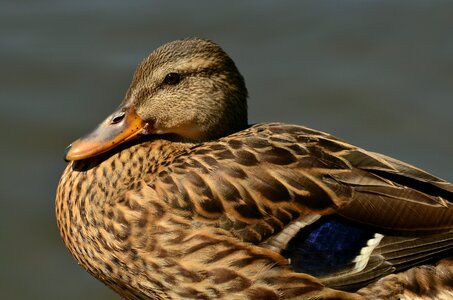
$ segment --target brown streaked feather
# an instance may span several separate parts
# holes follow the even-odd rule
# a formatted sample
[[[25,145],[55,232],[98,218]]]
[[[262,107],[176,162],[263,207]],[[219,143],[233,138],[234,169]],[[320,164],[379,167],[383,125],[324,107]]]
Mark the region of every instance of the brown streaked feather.
[[[447,300],[453,298],[453,286],[452,282],[453,272],[453,264],[446,262],[441,262],[436,267],[430,266],[425,266],[413,268],[405,272],[398,274],[390,275],[369,286],[358,291],[358,294],[362,295],[366,299],[403,299],[426,300]]]
[[[225,212],[231,220],[244,222],[250,225],[279,221],[283,226],[307,213],[328,214],[335,211],[345,217],[383,230],[391,229],[393,233],[404,232],[430,233],[450,230],[453,226],[453,204],[437,195],[442,194],[453,199],[452,186],[446,182],[414,168],[412,174],[409,165],[383,160],[379,161],[364,151],[319,132],[302,127],[275,123],[277,124],[257,125],[249,129],[215,142],[216,149],[212,149],[210,143],[195,148],[190,152],[175,159],[174,164],[156,177],[155,182],[157,192],[169,190],[180,194],[179,198],[195,206],[198,213],[205,215]],[[432,185],[429,193],[415,189],[413,185],[402,185],[401,180],[395,181],[383,172],[393,174],[400,171],[402,165],[413,181],[418,173],[424,176],[419,181]],[[187,166],[194,167],[195,173],[177,171]],[[329,152],[323,144],[327,142],[335,152]],[[189,187],[190,195],[185,195],[183,187]],[[262,241],[268,237],[270,233],[262,235]],[[372,173],[379,167],[379,174]],[[222,158],[221,152],[229,154]],[[206,157],[214,159],[211,163]],[[299,150],[293,150],[295,144]],[[278,140],[274,137],[278,132]]]
[[[255,144],[259,138],[268,140],[265,147],[252,148],[248,142],[247,130],[240,133],[241,142],[233,142],[235,135],[230,136],[225,144],[223,139],[217,142],[217,150],[210,153],[215,156],[217,151],[227,151],[229,156],[213,165],[209,165],[211,173],[204,175],[204,181],[199,178],[191,190],[203,190],[193,196],[194,201],[210,197],[221,203],[225,210],[223,218],[228,220],[228,224],[243,224],[236,228],[231,225],[224,226],[242,240],[255,243],[264,242],[293,221],[303,218],[303,212],[322,214],[310,201],[309,193],[314,193],[318,187],[321,191],[314,195],[313,199],[331,199],[326,207],[334,208],[341,198],[351,201],[336,211],[342,215],[361,222],[383,230],[392,229],[393,234],[403,231],[411,234],[429,233],[450,230],[453,224],[452,205],[439,197],[426,194],[402,185],[389,179],[366,171],[371,166],[390,169],[392,165],[386,162],[375,163],[358,163],[364,170],[355,167],[355,161],[347,161],[332,159],[333,153],[322,152],[322,142],[329,141],[329,147],[339,153],[350,151],[357,153],[366,158],[366,152],[334,139],[328,139],[321,133],[310,130],[308,135],[302,126],[298,131],[293,126],[286,132],[292,132],[297,140],[310,141],[305,144],[298,144],[300,149],[306,149],[298,154],[286,149],[284,141],[295,137],[286,137],[281,133],[278,142],[267,137],[274,133],[264,125],[257,125],[249,130]],[[378,268],[370,266],[359,273],[348,276],[333,276],[324,283],[336,282],[334,286],[350,289],[383,276],[395,268],[386,263]],[[402,258],[402,265],[398,269],[421,263],[424,255],[428,261],[437,251],[443,253],[450,251],[453,244],[440,240],[440,236],[435,236],[429,239],[435,241],[417,259],[407,254]],[[289,151],[291,159],[295,156],[297,163],[287,164],[284,171],[280,171],[280,164],[269,162],[268,158],[275,148],[277,152]],[[253,155],[253,164],[244,164],[242,158],[236,161],[238,145]],[[193,175],[169,171],[164,174],[174,174],[171,181],[184,185],[185,177]],[[230,177],[222,171],[226,168],[240,169],[249,176]],[[205,154],[204,150],[197,148],[188,160],[184,155],[175,160],[175,166],[178,166],[178,161],[197,160],[197,154]],[[412,239],[413,254],[420,251],[420,244],[426,243],[424,239]],[[408,247],[400,244],[398,250],[392,249],[391,254],[401,252]],[[244,202],[238,205],[231,205],[235,198]],[[447,184],[441,180],[430,178],[432,182]],[[332,161],[333,169],[326,168]],[[310,160],[311,164],[299,163]],[[386,261],[393,259],[384,255]],[[352,211],[353,205],[357,206],[356,211]],[[209,176],[216,176],[211,182]],[[246,208],[252,212],[246,215]],[[341,155],[341,159],[349,156]],[[286,213],[288,209],[294,213]],[[415,174],[421,173],[416,169]],[[433,210],[433,215],[428,214]],[[375,253],[380,253],[378,248]]]
[[[287,140],[305,139],[303,127],[285,125],[292,134],[280,134],[278,142],[272,140],[273,134],[272,129],[281,128],[275,124],[252,127],[235,135],[213,142],[214,150],[209,142],[176,158],[171,166],[161,168],[152,183],[159,197],[177,209],[184,207],[194,207],[193,213],[204,218],[218,218],[220,214],[225,214],[225,219],[232,223],[245,225],[230,229],[245,241],[261,242],[280,230],[290,222],[308,213],[325,214],[331,213],[345,201],[350,192],[347,188],[333,190],[321,180],[322,176],[329,173],[330,169],[325,168],[331,163],[336,169],[332,172],[337,172],[340,166],[347,167],[343,161],[323,152],[319,158],[312,155],[308,149],[303,151],[290,149],[295,145]],[[211,163],[208,158],[220,157]],[[305,148],[303,144],[296,144],[301,149]],[[222,153],[228,153],[227,157],[222,157]],[[187,168],[185,172],[178,170]],[[208,203],[216,203],[208,207]]]

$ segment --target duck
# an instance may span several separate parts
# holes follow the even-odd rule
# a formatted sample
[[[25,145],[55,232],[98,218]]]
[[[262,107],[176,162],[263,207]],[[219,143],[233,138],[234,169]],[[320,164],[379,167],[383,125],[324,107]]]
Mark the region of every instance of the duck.
[[[198,38],[187,38],[166,43],[155,50],[139,64],[120,106],[90,133],[72,143],[64,153],[68,163],[58,184],[56,195],[56,220],[64,244],[75,259],[86,271],[126,299],[416,299],[453,299],[453,272],[453,267],[448,258],[453,256],[453,185],[418,168],[393,158],[352,145],[327,133],[302,126],[275,122],[249,125],[247,117],[247,90],[244,79],[231,58],[214,41]]]

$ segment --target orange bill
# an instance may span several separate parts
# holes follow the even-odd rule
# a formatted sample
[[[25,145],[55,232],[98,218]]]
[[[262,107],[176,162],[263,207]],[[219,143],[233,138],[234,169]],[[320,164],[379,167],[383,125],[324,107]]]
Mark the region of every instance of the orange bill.
[[[121,108],[104,120],[94,131],[72,143],[66,150],[65,157],[66,160],[79,160],[91,157],[105,152],[126,141],[131,139],[141,132],[147,127],[147,123],[145,122],[138,116],[133,108]]]

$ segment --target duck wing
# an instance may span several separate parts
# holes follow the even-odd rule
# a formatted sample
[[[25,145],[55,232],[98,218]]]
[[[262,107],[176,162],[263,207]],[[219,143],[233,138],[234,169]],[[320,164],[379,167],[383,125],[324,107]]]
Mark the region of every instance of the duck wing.
[[[207,224],[224,230],[241,241],[272,249],[287,258],[293,270],[314,275],[321,278],[329,286],[346,290],[356,289],[387,274],[452,254],[453,222],[453,185],[412,166],[380,154],[369,152],[348,144],[328,134],[300,126],[272,123],[258,125],[219,140],[195,146],[160,168],[148,185],[154,189],[159,198],[166,202],[177,213],[193,218],[197,224]]]
[[[365,224],[376,226],[384,230],[389,230],[393,233],[415,234],[444,231],[452,228],[453,185],[443,180],[433,176],[419,169],[389,157],[379,154],[357,149],[349,152],[342,157],[349,161],[353,168],[349,174],[332,174],[331,178],[339,184],[346,184],[354,188],[354,195],[346,206],[337,212],[349,219]]]

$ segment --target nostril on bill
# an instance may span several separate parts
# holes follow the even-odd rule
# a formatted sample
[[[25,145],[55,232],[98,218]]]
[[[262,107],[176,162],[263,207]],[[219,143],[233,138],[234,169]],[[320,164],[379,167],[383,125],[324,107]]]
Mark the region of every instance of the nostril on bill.
[[[120,122],[124,119],[125,115],[125,112],[119,112],[113,115],[111,120],[111,124],[116,124]]]

